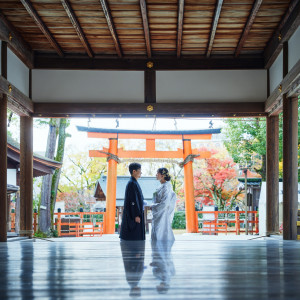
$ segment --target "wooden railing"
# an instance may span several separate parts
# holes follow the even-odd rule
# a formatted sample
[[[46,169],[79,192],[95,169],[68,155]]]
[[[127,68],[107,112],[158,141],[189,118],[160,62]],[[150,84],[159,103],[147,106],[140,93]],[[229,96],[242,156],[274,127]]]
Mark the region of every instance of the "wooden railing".
[[[214,234],[223,233],[227,234],[230,233],[234,233],[238,235],[243,232],[245,232],[245,228],[241,228],[241,224],[245,224],[245,218],[241,218],[241,215],[245,215],[245,211],[197,211],[196,214],[197,230],[203,234],[214,235]],[[253,234],[258,234],[259,230],[258,211],[248,211],[248,233]],[[208,220],[203,217],[204,213],[206,216],[207,214],[211,216]]]
[[[66,213],[55,213],[55,222],[54,224],[58,233],[58,236],[74,236],[78,237],[85,236],[101,236],[104,232],[105,216],[105,212],[74,212],[72,213],[68,212]],[[68,221],[66,221],[66,216],[68,216]]]
[[[58,236],[74,236],[78,237],[87,236],[100,236],[104,233],[105,221],[105,212],[67,212],[65,213],[54,213],[55,222],[54,225],[58,233]],[[37,230],[38,226],[38,214],[34,212],[33,217],[33,226],[34,234]],[[15,213],[11,213],[11,230],[15,232]]]
[[[55,213],[55,221],[54,226],[58,233],[58,236],[72,236],[76,237],[89,236],[101,236],[105,231],[105,212],[67,212],[65,213]],[[245,228],[241,228],[241,224],[245,224],[245,219],[240,217],[245,215],[245,211],[196,211],[196,219],[198,232],[204,234],[233,233],[238,235],[245,232]],[[248,211],[248,233],[253,234],[258,234],[259,230],[258,225],[258,211]],[[36,233],[38,225],[37,219],[38,213],[33,213],[33,229]],[[15,228],[15,213],[11,213],[11,226],[13,232]],[[208,220],[203,218],[203,214],[209,214],[213,216]],[[68,221],[65,221],[66,217],[68,217]]]

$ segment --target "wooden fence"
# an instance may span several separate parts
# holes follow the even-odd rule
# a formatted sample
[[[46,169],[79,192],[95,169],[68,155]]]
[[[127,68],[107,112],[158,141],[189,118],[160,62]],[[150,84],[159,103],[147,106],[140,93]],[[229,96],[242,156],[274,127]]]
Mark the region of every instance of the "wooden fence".
[[[233,233],[237,235],[245,231],[245,211],[197,211],[196,214],[197,229],[199,233],[211,235],[221,233],[226,233],[224,234]],[[248,211],[248,233],[253,234],[258,234],[259,230],[258,211]]]
[[[105,221],[105,212],[67,212],[65,213],[55,213],[54,216],[55,220],[54,225],[58,233],[58,236],[80,237],[85,236],[100,236],[104,233]],[[238,235],[245,232],[245,211],[196,211],[197,232],[210,235],[222,233],[226,234],[231,233]],[[257,211],[248,211],[248,233],[253,234],[258,234],[259,230],[258,213]],[[37,230],[38,224],[38,217],[37,213],[33,213],[33,226],[34,234]],[[15,229],[15,213],[11,213],[11,227],[13,232]]]

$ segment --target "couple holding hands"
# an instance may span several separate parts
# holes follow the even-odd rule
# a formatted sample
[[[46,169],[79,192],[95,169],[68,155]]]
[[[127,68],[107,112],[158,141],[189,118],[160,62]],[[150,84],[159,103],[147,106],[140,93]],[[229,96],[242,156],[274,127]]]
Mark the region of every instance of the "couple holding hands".
[[[131,177],[126,187],[125,194],[124,207],[120,235],[120,240],[127,240],[131,241],[136,240],[145,240],[144,206],[144,200],[142,191],[138,182],[138,180],[141,176],[141,165],[138,163],[131,163],[129,166],[129,170]],[[170,180],[171,178],[167,169],[165,168],[159,168],[157,171],[156,178],[160,181],[161,185],[154,194],[154,202],[152,206],[152,215],[153,213],[152,226],[151,239],[155,241],[173,241],[175,238],[172,229],[172,223],[176,201],[176,195],[172,187]]]

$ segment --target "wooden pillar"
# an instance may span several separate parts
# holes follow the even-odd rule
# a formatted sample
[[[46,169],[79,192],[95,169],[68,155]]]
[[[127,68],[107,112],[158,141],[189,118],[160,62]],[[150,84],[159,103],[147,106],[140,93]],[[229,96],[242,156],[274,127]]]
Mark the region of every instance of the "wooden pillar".
[[[193,166],[193,162],[191,161],[184,165],[184,177],[185,199],[186,221],[186,231],[189,233],[195,233],[197,232],[195,215],[195,210],[194,189]],[[191,140],[189,139],[183,139],[183,155],[185,160],[188,155],[192,154]]]
[[[117,163],[118,162],[113,159],[108,160],[107,182],[106,207],[105,224],[105,233],[107,234],[111,234],[115,233],[115,226],[116,204],[116,194],[117,172]],[[110,138],[109,141],[109,152],[112,154],[117,155],[118,151],[118,139],[116,138]]]
[[[4,94],[0,99],[0,242],[7,242],[7,98]]]
[[[32,237],[33,229],[32,231],[33,221],[33,119],[30,117],[20,117],[20,129],[21,127],[20,136],[20,232],[20,236],[25,236]]]
[[[272,116],[267,118],[267,140],[266,175],[266,188],[267,186],[266,195],[266,227],[267,235],[278,234],[279,230],[279,116]]]
[[[0,242],[7,242],[7,95],[0,95]],[[7,78],[7,42],[2,41],[1,46],[1,75],[5,78]]]
[[[297,240],[297,224],[298,202],[298,126],[298,102],[297,98],[287,98],[285,94],[283,96],[283,236],[284,240]]]
[[[150,69],[146,69],[144,73],[144,102],[147,103],[156,103],[156,74],[155,70]]]

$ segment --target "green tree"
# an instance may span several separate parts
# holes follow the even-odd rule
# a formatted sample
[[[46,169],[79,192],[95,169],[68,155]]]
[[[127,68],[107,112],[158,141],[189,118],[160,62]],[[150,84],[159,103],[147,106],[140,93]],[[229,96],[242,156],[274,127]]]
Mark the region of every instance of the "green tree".
[[[225,141],[224,143],[228,151],[232,157],[235,163],[245,163],[249,164],[257,154],[261,156],[261,162],[260,166],[256,167],[255,169],[262,177],[265,181],[266,173],[266,120],[261,118],[256,118],[254,119],[227,119],[225,122],[225,126],[222,131],[225,137]]]
[[[84,152],[77,153],[68,155],[68,160],[70,161],[62,170],[62,177],[64,180],[64,182],[60,182],[59,191],[64,192],[72,192],[83,193],[87,190],[93,190],[95,186],[96,181],[100,178],[102,174],[106,173],[107,169],[107,165],[106,158],[98,158],[88,157],[88,153]]]

